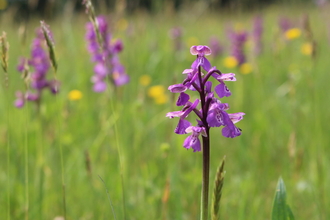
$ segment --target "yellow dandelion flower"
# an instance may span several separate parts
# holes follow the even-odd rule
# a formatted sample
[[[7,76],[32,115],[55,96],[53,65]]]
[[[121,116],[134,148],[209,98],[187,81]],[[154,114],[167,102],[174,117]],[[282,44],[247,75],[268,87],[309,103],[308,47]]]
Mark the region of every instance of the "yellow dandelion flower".
[[[116,28],[122,31],[125,31],[127,29],[128,25],[128,21],[126,19],[122,18],[123,19],[119,19],[116,24]]]
[[[239,69],[240,73],[244,74],[248,74],[252,72],[252,65],[249,63],[242,63],[244,64],[240,65]]]
[[[293,28],[288,30],[285,32],[285,35],[286,39],[291,40],[295,39],[299,37],[300,37],[301,34],[301,30],[297,28]]]
[[[190,37],[190,39],[189,37],[186,43],[188,48],[189,48],[194,45],[199,45],[199,41],[198,38],[194,37]]]
[[[305,55],[311,55],[313,51],[313,45],[310,43],[304,43],[301,47],[301,53]]]
[[[7,1],[8,0],[0,0],[0,10],[6,9],[8,4]]]
[[[165,90],[164,86],[160,85],[156,85],[151,87],[150,87],[148,91],[148,96],[154,98],[160,97],[160,96],[164,95]]]
[[[237,66],[238,64],[238,62],[236,58],[232,56],[229,56],[225,58],[224,61],[224,66],[228,68],[233,68]]]
[[[148,75],[142,75],[139,79],[139,83],[143,86],[148,86],[149,85],[151,81],[151,77]]]
[[[79,90],[73,90],[71,91],[70,91],[68,95],[68,99],[73,101],[78,100],[80,100],[81,99],[83,95],[82,94]]]
[[[161,95],[156,97],[154,97],[154,100],[156,104],[163,104],[167,102],[168,100],[168,96],[164,94]]]

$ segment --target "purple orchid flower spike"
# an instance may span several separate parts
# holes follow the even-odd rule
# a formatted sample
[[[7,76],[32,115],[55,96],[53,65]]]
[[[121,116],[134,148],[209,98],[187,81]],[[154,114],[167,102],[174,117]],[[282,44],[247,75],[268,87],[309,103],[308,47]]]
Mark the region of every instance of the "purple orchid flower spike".
[[[22,108],[27,101],[31,101],[36,103],[39,108],[43,90],[47,89],[53,94],[59,93],[59,82],[54,79],[49,79],[49,70],[53,61],[52,60],[47,51],[47,40],[44,35],[41,26],[41,28],[36,29],[35,35],[36,35],[32,43],[31,48],[30,58],[20,58],[19,65],[18,63],[17,69],[22,75],[28,85],[25,85],[30,88],[23,93],[19,91],[16,94],[16,100],[14,104],[17,108]],[[43,23],[42,23],[47,29],[47,33],[50,38],[52,44],[54,44],[53,36],[49,28]],[[29,70],[32,69],[32,71]]]
[[[113,41],[111,34],[108,29],[108,24],[106,18],[103,16],[96,17],[97,24],[97,28],[95,28],[95,23],[91,22],[86,24],[86,39],[88,43],[87,49],[91,55],[92,62],[95,62],[94,71],[94,75],[91,79],[93,84],[94,82],[93,91],[99,93],[104,92],[107,88],[107,84],[106,82],[109,78],[114,86],[120,86],[124,85],[128,83],[130,79],[126,73],[125,68],[120,62],[118,54],[123,50],[123,44],[121,40]]]
[[[212,67],[206,56],[211,55],[212,51],[208,46],[202,45],[198,46],[192,46],[190,49],[190,53],[197,56],[196,60],[192,64],[190,69],[186,69],[182,72],[186,77],[182,83],[172,85],[167,88],[173,93],[179,93],[179,94],[176,104],[178,106],[184,106],[182,111],[169,112],[166,116],[170,118],[179,117],[179,123],[175,129],[175,133],[180,134],[186,134],[188,131],[193,133],[189,140],[193,137],[195,137],[198,129],[203,129],[204,137],[209,137],[209,129],[212,127],[219,127],[223,126],[223,136],[232,138],[241,135],[241,130],[234,125],[243,118],[244,113],[236,113],[232,114],[226,113],[230,106],[226,103],[223,103],[213,96],[215,92],[219,98],[228,97],[232,94],[228,88],[224,81],[236,81],[235,74],[233,73],[221,73],[216,67]],[[186,119],[193,111],[198,118],[199,122],[198,128],[191,126],[191,123]],[[187,91],[194,91],[199,93],[200,98],[194,101],[193,103],[189,101],[190,97]],[[214,93],[212,89],[212,84],[209,80],[210,76],[216,79],[218,83],[214,88]],[[188,140],[186,140],[184,146],[185,148],[189,148],[193,145],[188,145]],[[200,147],[194,147],[194,152],[202,150]],[[201,104],[200,110],[197,109],[197,105]],[[198,140],[195,146],[198,146]],[[189,126],[190,130],[186,131]],[[207,71],[204,74],[203,71]]]
[[[183,110],[166,113],[166,116],[170,118],[179,117],[179,122],[174,132],[178,134],[183,134],[192,133],[184,140],[183,147],[187,149],[193,148],[193,152],[203,151],[203,173],[202,196],[202,202],[201,219],[206,220],[208,217],[208,203],[210,150],[210,127],[222,127],[222,136],[229,138],[233,138],[241,135],[241,129],[234,124],[243,119],[244,112],[234,113],[226,113],[230,106],[226,103],[222,103],[214,94],[215,92],[219,98],[228,97],[232,94],[224,82],[225,81],[236,81],[235,73],[228,73],[224,74],[210,63],[206,56],[211,54],[211,50],[208,46],[202,45],[197,46],[192,46],[190,49],[191,54],[197,56],[196,60],[192,63],[191,68],[183,71],[185,78],[182,83],[172,85],[167,88],[173,93],[180,93],[176,104],[178,106],[183,106]],[[187,119],[192,111],[197,118],[197,125],[193,126]],[[196,93],[200,96],[193,103],[189,101],[191,96],[187,93],[191,91]],[[217,85],[212,90],[212,82],[209,80],[211,76],[216,79]],[[241,45],[246,36],[239,36]]]
[[[253,28],[252,33],[252,38],[254,46],[254,51],[255,55],[259,55],[262,51],[262,43],[263,25],[263,20],[261,16],[258,16],[254,18]]]
[[[247,40],[248,34],[246,31],[237,31],[231,30],[228,35],[230,39],[231,43],[231,55],[237,59],[239,65],[243,64],[246,60],[246,57],[244,53],[244,45]]]

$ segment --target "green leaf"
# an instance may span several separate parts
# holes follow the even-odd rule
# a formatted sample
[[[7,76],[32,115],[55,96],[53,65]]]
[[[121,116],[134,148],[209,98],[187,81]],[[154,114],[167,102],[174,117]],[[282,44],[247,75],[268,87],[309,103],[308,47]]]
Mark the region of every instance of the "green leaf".
[[[272,220],[294,220],[294,217],[292,212],[290,208],[286,203],[286,190],[284,182],[282,178],[280,177],[278,181],[273,204],[272,216]]]
[[[290,205],[287,205],[287,209],[288,219],[290,220],[294,220],[294,216],[292,211],[289,206]]]

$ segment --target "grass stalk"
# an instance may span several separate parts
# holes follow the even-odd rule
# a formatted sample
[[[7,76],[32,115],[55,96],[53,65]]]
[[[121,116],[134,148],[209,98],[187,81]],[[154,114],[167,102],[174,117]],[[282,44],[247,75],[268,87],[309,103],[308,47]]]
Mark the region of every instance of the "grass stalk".
[[[224,182],[224,177],[225,173],[224,169],[225,159],[226,158],[225,155],[217,171],[214,186],[213,196],[212,203],[212,220],[218,220],[219,218],[219,214],[220,202],[222,194],[222,190]]]
[[[117,126],[117,122],[115,120],[114,123],[115,141],[116,143],[119,160],[119,165],[121,181],[122,190],[123,208],[123,219],[125,220],[126,218],[126,209],[125,192],[124,176],[123,171],[123,162],[121,150],[119,144],[119,134]],[[110,100],[111,110],[113,114],[116,113],[113,101],[114,100],[110,98]]]
[[[41,27],[42,30],[49,50],[49,56],[53,70],[54,79],[57,83],[57,73],[58,65],[56,59],[55,46],[50,32],[49,27],[44,21],[40,21]],[[66,190],[64,172],[64,163],[63,148],[61,138],[62,125],[61,120],[61,114],[58,114],[58,118],[59,136],[58,134],[59,140],[58,139],[59,145],[61,169],[61,173],[62,191],[62,195],[63,215],[64,219],[66,219]],[[55,96],[57,105],[60,106],[59,104],[58,93],[58,86],[56,83],[55,88],[55,92],[56,90]]]
[[[7,218],[8,220],[12,219],[10,217],[11,208],[10,203],[10,191],[11,193],[10,186],[11,186],[10,181],[11,177],[10,172],[10,142],[9,127],[10,123],[9,116],[9,112],[8,101],[7,103],[7,128],[8,130],[6,131],[7,139]]]
[[[25,116],[25,137],[24,146],[24,150],[25,172],[25,211],[25,220],[28,220],[29,218],[29,171],[28,158],[29,160],[28,153],[28,127],[29,123],[28,118],[29,109],[29,105],[30,104],[26,103]]]
[[[112,211],[113,215],[115,220],[117,220],[116,216],[112,202],[112,200],[111,200],[109,192],[107,187],[106,186],[106,185],[103,179],[99,176],[99,177],[103,183],[106,190],[106,191],[108,198]]]
[[[8,175],[7,182],[7,219],[9,220],[10,218],[10,139],[9,130],[10,122],[9,117],[10,119],[8,100],[9,102],[8,95],[6,95],[5,98],[6,112],[7,118],[6,123],[7,121],[6,139],[6,143],[7,147],[6,152],[7,150],[7,177]],[[8,68],[8,63],[9,57],[8,52],[9,48],[9,44],[6,39],[6,34],[4,31],[3,33],[0,37],[0,43],[1,65],[4,72],[4,83],[3,83],[5,90],[9,91],[8,90],[9,85]],[[6,91],[5,94],[9,94]]]
[[[61,170],[61,174],[62,192],[62,198],[63,212],[63,216],[65,220],[66,218],[66,190],[64,172],[64,163],[63,148],[61,138],[62,125],[61,120],[61,114],[58,114],[58,128],[59,126],[58,143],[60,156]],[[55,94],[56,98],[56,101],[59,107],[59,101],[57,93]],[[54,71],[55,79],[56,81],[56,71],[54,67]]]

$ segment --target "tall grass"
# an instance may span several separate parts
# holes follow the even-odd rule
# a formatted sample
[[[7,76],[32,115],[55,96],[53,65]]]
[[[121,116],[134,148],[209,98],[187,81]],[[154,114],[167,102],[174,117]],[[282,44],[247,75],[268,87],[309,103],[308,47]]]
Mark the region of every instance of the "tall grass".
[[[45,94],[41,110],[43,117],[42,128],[32,106],[22,110],[13,108],[6,114],[5,106],[12,106],[15,90],[23,88],[24,84],[15,68],[15,64],[19,55],[26,55],[30,45],[22,46],[18,33],[19,26],[13,22],[10,12],[1,15],[0,26],[7,32],[10,44],[9,89],[0,91],[9,98],[0,100],[0,130],[2,134],[8,129],[10,141],[8,146],[4,135],[0,135],[0,166],[9,168],[0,170],[0,185],[3,191],[0,196],[0,204],[0,219],[19,219],[23,219],[25,214],[25,192],[29,195],[29,219],[53,219],[62,214],[62,175],[65,180],[66,192],[67,219],[112,219],[112,213],[101,176],[109,191],[117,219],[134,219],[198,219],[200,190],[201,154],[185,150],[182,146],[185,135],[180,136],[172,134],[177,121],[165,119],[165,114],[174,108],[171,102],[157,106],[147,95],[147,91],[139,83],[139,77],[147,73],[152,79],[151,85],[169,85],[182,79],[181,73],[195,58],[189,54],[189,41],[192,36],[198,39],[198,43],[207,45],[210,35],[218,36],[228,50],[226,26],[240,23],[242,27],[251,30],[253,13],[239,13],[231,14],[203,11],[195,13],[194,9],[173,15],[151,15],[143,13],[125,16],[129,25],[126,30],[115,28],[114,37],[124,39],[124,48],[121,59],[131,77],[131,83],[118,89],[118,96],[109,101],[105,95],[92,92],[91,78],[93,69],[86,49],[84,24],[89,19],[84,15],[77,15],[71,18],[63,17],[49,23],[54,34],[59,67],[57,77],[61,82],[61,90],[55,102],[51,94]],[[226,155],[226,183],[222,190],[220,219],[270,219],[274,188],[280,175],[285,179],[289,203],[296,219],[329,219],[330,176],[328,171],[330,150],[329,125],[329,96],[327,91],[329,78],[328,58],[329,44],[327,39],[325,22],[317,9],[300,7],[287,9],[274,7],[260,12],[265,17],[264,54],[259,57],[247,56],[255,68],[251,74],[243,75],[236,69],[223,68],[223,57],[212,58],[211,62],[223,72],[237,72],[238,82],[227,85],[234,94],[231,98],[231,111],[244,111],[246,115],[239,125],[243,132],[242,136],[236,139],[224,139],[216,129],[211,131],[211,177],[215,175],[218,162]],[[318,46],[317,56],[315,60],[300,53],[300,46],[304,42],[303,37],[291,42],[277,41],[277,16],[284,15],[298,21],[303,13],[308,13]],[[168,32],[172,26],[181,26],[184,30],[183,40],[186,48],[181,52],[174,51]],[[68,92],[78,88],[83,94],[83,99],[74,102],[67,99]],[[36,19],[29,22],[26,42],[31,42],[34,29],[40,22]],[[43,148],[44,166],[37,165],[39,148]],[[62,146],[65,169],[61,172],[59,145]],[[125,183],[125,212],[123,206],[122,177]],[[89,154],[90,172],[86,167],[85,151]],[[27,146],[28,154],[24,155],[25,135],[28,139]],[[29,174],[28,184],[24,181],[26,168]],[[124,156],[119,159],[117,145]],[[110,19],[115,27],[117,19]],[[253,51],[247,44],[247,52]],[[39,186],[43,177],[43,187]],[[165,193],[169,196],[162,200]],[[28,163],[24,162],[27,155]]]

